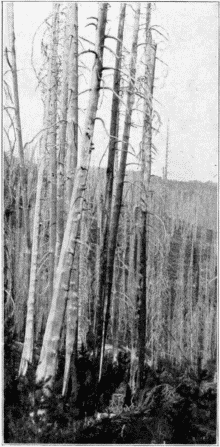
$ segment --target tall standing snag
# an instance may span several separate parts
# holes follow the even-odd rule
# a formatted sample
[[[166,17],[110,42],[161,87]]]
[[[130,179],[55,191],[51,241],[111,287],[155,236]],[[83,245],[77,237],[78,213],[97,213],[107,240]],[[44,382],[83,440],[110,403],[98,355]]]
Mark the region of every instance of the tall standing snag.
[[[52,107],[51,89],[55,88],[54,83],[55,78],[52,74],[54,67],[54,59],[56,54],[55,52],[53,59],[51,56],[48,69],[47,94],[45,103],[44,118],[44,125],[45,129],[41,141],[41,150],[38,170],[37,189],[34,215],[33,232],[33,241],[31,259],[29,291],[27,305],[27,312],[24,343],[19,371],[19,375],[26,375],[28,364],[32,363],[33,357],[34,333],[35,304],[37,279],[38,263],[39,236],[40,232],[40,224],[41,204],[44,170],[45,166],[46,150],[48,139],[48,134],[51,129],[49,125],[51,120],[55,120],[55,109],[53,112],[52,119],[49,115]],[[53,48],[53,42],[56,37],[56,24],[58,11],[56,6],[54,9],[51,42]],[[56,129],[53,129],[53,133],[49,141],[53,143],[56,141]],[[57,149],[54,146],[53,151]],[[52,159],[54,158],[54,153]]]
[[[14,22],[14,7],[13,3],[8,3],[7,8],[8,29],[9,41],[9,48],[10,56],[7,60],[10,66],[11,71],[12,75],[13,91],[14,101],[14,107],[15,125],[17,137],[18,145],[18,150],[20,162],[20,170],[21,186],[22,196],[23,218],[24,225],[25,243],[26,254],[25,259],[28,282],[29,285],[30,263],[31,250],[30,227],[28,207],[27,184],[25,164],[24,159],[24,152],[22,134],[20,111],[19,97],[18,86],[17,67],[16,56],[15,39]],[[8,61],[10,57],[11,63]]]
[[[34,335],[34,325],[35,309],[36,287],[37,281],[38,259],[39,235],[40,216],[41,208],[41,196],[42,190],[44,169],[45,159],[45,145],[43,145],[43,153],[41,154],[41,158],[39,166],[37,185],[37,190],[35,208],[34,216],[33,233],[33,240],[31,260],[30,282],[29,287],[29,291],[27,305],[27,311],[25,333],[25,337],[24,341],[21,361],[19,371],[19,375],[25,376],[28,368],[28,364],[32,363],[33,357]]]
[[[68,4],[69,24],[69,37],[70,41],[69,56],[68,87],[68,99],[67,132],[67,171],[66,188],[69,202],[71,199],[72,190],[74,179],[74,174],[77,165],[78,147],[78,5],[75,1]]]
[[[152,103],[155,63],[156,47],[153,42],[150,29],[151,9],[151,4],[148,2],[146,16],[145,45],[145,81],[144,90],[143,119],[142,152],[141,150],[141,180],[142,184],[140,210],[140,223],[139,236],[140,240],[139,261],[139,278],[137,302],[138,312],[138,344],[137,348],[138,358],[138,389],[142,389],[144,385],[145,353],[146,339],[146,293],[147,289],[146,284],[148,249],[148,216],[147,216],[149,208],[149,190],[151,174],[151,162],[152,156],[151,152],[152,138]]]
[[[103,317],[105,294],[106,273],[107,267],[107,259],[108,241],[111,218],[112,200],[114,173],[115,154],[118,146],[118,131],[119,109],[120,79],[121,75],[120,71],[121,67],[124,27],[125,20],[126,4],[121,4],[118,30],[115,67],[113,85],[113,92],[111,114],[110,133],[110,137],[107,168],[106,173],[105,201],[104,208],[107,211],[103,217],[102,235],[103,233],[102,244],[100,251],[100,261],[99,284],[99,290],[96,333],[98,334],[98,356],[100,356],[102,327],[103,323]]]
[[[64,49],[62,65],[62,80],[61,103],[61,119],[59,135],[59,150],[57,160],[57,230],[56,253],[56,261],[55,263],[57,267],[58,262],[63,239],[64,231],[64,212],[65,208],[64,203],[65,203],[64,196],[64,168],[66,141],[67,118],[68,98],[68,75],[69,43],[69,28],[67,19],[66,18],[65,36]]]
[[[132,113],[135,97],[135,82],[136,72],[137,50],[138,37],[140,13],[140,4],[139,1],[136,5],[131,53],[129,71],[130,78],[128,88],[126,110],[122,143],[122,150],[118,174],[115,198],[112,213],[111,227],[109,233],[107,264],[107,277],[103,289],[102,296],[103,303],[106,301],[106,308],[103,320],[102,331],[98,331],[97,338],[98,354],[100,358],[99,378],[101,377],[102,363],[109,319],[110,317],[111,296],[114,267],[114,260],[116,247],[117,237],[121,208],[125,175],[127,156],[129,143]]]
[[[47,386],[52,388],[56,371],[59,345],[66,305],[70,281],[71,274],[77,241],[76,241],[82,213],[83,203],[87,183],[87,179],[91,155],[91,146],[98,103],[100,86],[102,76],[103,56],[106,23],[107,17],[107,3],[100,3],[99,6],[95,50],[95,59],[92,71],[91,86],[89,101],[85,122],[85,127],[83,132],[80,156],[78,162],[66,227],[58,265],[55,276],[53,298],[44,336],[43,341],[40,358],[36,374],[36,379],[37,383],[43,381],[45,392],[47,392]]]
[[[68,3],[69,27],[69,59],[68,82],[68,107],[67,138],[67,173],[66,186],[68,202],[69,204],[71,200],[72,188],[74,180],[74,176],[77,165],[78,147],[78,4],[74,2]],[[65,364],[62,395],[63,393],[64,396],[67,390],[71,366],[72,368],[72,376],[76,376],[74,371],[76,355],[76,340],[78,329],[78,256],[79,246],[76,249],[76,254],[71,275],[69,294],[67,302],[66,321],[66,343]],[[72,385],[72,396],[76,396],[76,379]]]
[[[47,146],[50,156],[50,257],[49,280],[49,301],[50,303],[53,295],[53,286],[55,263],[56,238],[57,222],[57,169],[56,128],[57,100],[58,77],[57,74],[57,56],[58,34],[58,24],[59,4],[55,3],[53,6],[52,35],[51,50],[51,68],[50,73],[51,77],[50,82],[50,102],[48,118],[48,127],[50,128],[48,134]]]

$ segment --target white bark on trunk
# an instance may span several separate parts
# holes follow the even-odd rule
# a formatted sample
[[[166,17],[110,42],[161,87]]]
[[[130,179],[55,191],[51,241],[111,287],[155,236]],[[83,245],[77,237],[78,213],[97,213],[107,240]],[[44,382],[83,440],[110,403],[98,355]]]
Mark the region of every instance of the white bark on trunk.
[[[18,86],[17,67],[16,56],[15,41],[14,22],[14,10],[13,3],[8,3],[7,8],[8,30],[9,46],[10,56],[8,60],[11,58],[11,63],[9,62],[11,70],[12,76],[13,89],[14,103],[14,107],[15,127],[17,136],[19,157],[20,161],[20,169],[21,185],[23,213],[24,228],[25,240],[25,263],[27,267],[26,269],[29,283],[30,265],[31,248],[30,231],[30,226],[28,208],[27,184],[26,177],[22,133],[20,111],[19,97]]]
[[[55,264],[57,266],[61,248],[63,239],[64,231],[64,205],[65,201],[64,196],[64,163],[65,157],[66,137],[67,119],[68,97],[68,70],[69,48],[69,29],[68,24],[66,24],[65,35],[64,50],[62,72],[62,88],[61,111],[61,122],[60,126],[59,147],[59,152],[57,160],[58,164],[57,175],[57,230],[56,253],[56,260]]]
[[[102,78],[102,68],[106,21],[107,19],[107,3],[99,3],[99,9],[97,31],[95,50],[95,60],[92,71],[91,88],[84,130],[82,137],[81,156],[78,163],[66,227],[54,284],[54,292],[50,311],[44,336],[42,349],[36,375],[36,379],[37,383],[43,381],[45,393],[49,392],[48,388],[53,386],[57,365],[57,359],[61,332],[69,289],[70,278],[74,259],[77,240],[77,236],[82,213],[83,203],[87,183],[87,179],[91,155],[91,146],[98,103],[101,78]]]
[[[45,165],[47,141],[48,137],[49,110],[51,97],[50,93],[51,81],[52,61],[50,61],[48,72],[47,89],[47,94],[44,113],[44,126],[45,130],[43,134],[41,145],[41,155],[38,176],[36,200],[34,216],[33,235],[33,241],[31,263],[30,279],[29,292],[27,306],[27,313],[25,333],[25,337],[21,361],[19,371],[19,375],[26,375],[28,364],[32,363],[33,355],[34,331],[34,324],[35,306],[36,292],[38,251],[39,245],[40,224],[41,202],[41,196],[43,184],[43,177]]]
[[[27,306],[27,312],[25,333],[25,337],[19,371],[19,375],[25,376],[28,368],[28,364],[32,363],[33,357],[34,333],[34,325],[35,305],[36,283],[37,279],[38,257],[39,235],[40,214],[41,208],[41,194],[43,182],[44,166],[44,152],[41,157],[38,175],[37,189],[34,218],[33,235],[32,255],[31,260],[31,268],[30,277],[29,292]]]
[[[69,25],[70,46],[69,49],[69,67],[68,88],[69,92],[68,97],[68,111],[67,134],[67,172],[66,187],[68,199],[70,202],[74,180],[74,175],[76,168],[77,164],[78,144],[78,4],[75,2],[70,2],[69,4],[68,13],[70,22]]]
[[[87,252],[88,250],[85,244],[87,240],[87,230],[84,216],[82,216],[81,224],[81,228],[79,250],[79,283],[78,294],[79,298],[78,307],[78,343],[77,343],[79,351],[82,347],[82,345],[86,346],[86,336],[88,328],[88,319],[86,313],[86,306],[88,302],[88,283],[87,260]]]
[[[51,40],[51,59],[50,63],[51,67],[50,74],[51,75],[50,82],[50,101],[48,121],[48,125],[49,129],[48,134],[47,148],[50,155],[50,260],[49,283],[49,300],[51,301],[53,294],[53,287],[55,263],[56,238],[57,216],[57,176],[56,131],[57,100],[58,77],[57,74],[57,56],[58,34],[58,22],[59,4],[55,3],[53,7],[52,33]]]
[[[68,26],[69,30],[69,59],[68,82],[68,89],[69,93],[68,98],[68,112],[67,135],[67,177],[66,181],[68,202],[69,203],[71,199],[72,189],[77,162],[78,146],[78,4],[73,2],[68,4],[68,12],[69,22]],[[65,395],[67,389],[70,371],[71,367],[73,375],[74,375],[76,352],[72,352],[76,350],[76,337],[78,330],[78,303],[79,299],[78,292],[78,268],[75,261],[73,270],[72,268],[69,292],[67,303],[67,309],[66,314],[67,318],[66,323],[66,344],[65,363],[63,387],[62,395]],[[72,396],[76,395],[76,390],[74,390],[72,385]],[[81,248],[81,246],[76,248],[78,256],[78,252]]]

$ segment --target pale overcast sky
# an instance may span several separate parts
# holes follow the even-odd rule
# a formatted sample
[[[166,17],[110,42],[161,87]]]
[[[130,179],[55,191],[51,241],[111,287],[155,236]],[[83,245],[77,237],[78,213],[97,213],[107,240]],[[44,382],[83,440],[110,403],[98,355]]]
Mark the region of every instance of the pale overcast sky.
[[[218,137],[217,120],[218,111],[217,98],[218,87],[217,52],[218,7],[217,3],[183,2],[155,2],[152,18],[152,25],[161,25],[169,35],[169,41],[165,44],[159,44],[157,56],[169,66],[166,74],[166,66],[157,61],[155,88],[155,106],[159,113],[163,124],[160,130],[160,135],[154,137],[154,143],[158,151],[153,167],[153,174],[161,176],[165,153],[167,119],[170,118],[170,133],[169,178],[181,180],[217,181],[217,141]],[[15,2],[15,23],[17,58],[17,63],[19,70],[19,87],[24,143],[33,137],[42,127],[42,108],[39,91],[36,91],[37,82],[30,63],[32,38],[36,29],[51,11],[52,3],[48,2]],[[79,10],[80,28],[84,27],[84,20],[92,11],[96,12],[97,4],[84,2],[80,4]],[[99,161],[106,147],[108,139],[101,130],[96,142],[95,160]],[[114,29],[114,16],[117,12],[118,4],[110,2],[109,19],[113,19],[112,29]],[[86,28],[86,34],[90,32],[94,34],[91,28]],[[157,41],[161,40],[160,36],[155,34]],[[109,99],[105,107],[109,108]],[[126,41],[127,47],[131,43]]]

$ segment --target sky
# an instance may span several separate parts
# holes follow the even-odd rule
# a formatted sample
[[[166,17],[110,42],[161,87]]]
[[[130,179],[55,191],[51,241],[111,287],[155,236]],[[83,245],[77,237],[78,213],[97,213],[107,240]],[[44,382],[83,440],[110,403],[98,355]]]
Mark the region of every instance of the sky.
[[[218,121],[218,69],[217,65],[218,35],[218,3],[182,2],[154,2],[151,25],[159,25],[165,29],[157,28],[168,37],[168,42],[158,33],[154,32],[153,36],[157,43],[157,57],[154,94],[154,106],[160,116],[162,123],[159,134],[154,135],[153,141],[158,150],[153,163],[152,173],[161,177],[165,158],[167,124],[168,118],[170,123],[170,133],[168,178],[185,181],[189,180],[210,181],[217,181]],[[33,35],[40,24],[50,13],[52,5],[50,2],[15,2],[14,8],[18,74],[22,125],[24,143],[30,140],[42,128],[43,112],[42,103],[36,79],[31,66],[31,52]],[[87,16],[96,12],[97,7],[96,3],[81,2],[79,6],[79,24],[80,32],[94,40],[94,31],[90,28],[84,28]],[[96,131],[95,151],[93,151],[93,163],[98,164],[107,146],[108,138],[101,125]],[[116,35],[117,31],[117,24],[118,4],[110,2],[109,19],[108,26]],[[106,94],[103,100],[103,108],[102,117],[109,112],[109,98]],[[35,60],[37,64],[40,45],[39,38],[35,45]],[[134,145],[141,136],[133,131],[131,141]],[[131,7],[128,13],[128,29],[132,30]],[[131,43],[128,31],[125,43],[129,49]],[[7,36],[6,21],[4,21],[5,29],[5,44],[7,44]]]

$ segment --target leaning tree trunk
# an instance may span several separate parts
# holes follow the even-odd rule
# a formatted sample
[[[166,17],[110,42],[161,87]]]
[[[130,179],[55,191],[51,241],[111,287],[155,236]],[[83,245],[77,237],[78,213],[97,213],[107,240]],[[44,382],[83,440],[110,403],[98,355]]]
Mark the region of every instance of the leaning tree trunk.
[[[125,174],[128,148],[129,144],[132,111],[135,98],[135,80],[136,72],[137,50],[140,12],[140,5],[139,1],[136,5],[134,25],[131,54],[129,70],[130,78],[128,87],[126,111],[122,143],[122,150],[118,174],[115,198],[112,213],[111,227],[109,233],[109,240],[107,260],[107,276],[102,288],[101,295],[102,299],[100,302],[106,302],[106,309],[104,312],[102,331],[99,330],[97,334],[97,340],[98,358],[100,366],[99,371],[99,380],[101,377],[102,367],[102,363],[109,319],[110,319],[111,295],[114,267],[114,261],[116,246],[119,221],[121,209]]]
[[[105,30],[107,18],[107,3],[100,3],[98,17],[95,51],[95,59],[92,71],[91,87],[84,131],[82,137],[81,156],[78,162],[75,179],[65,232],[58,265],[55,278],[53,298],[44,336],[40,358],[36,374],[36,383],[43,382],[44,386],[44,392],[49,393],[48,388],[53,386],[57,365],[59,344],[64,317],[69,288],[71,274],[76,247],[76,240],[82,213],[83,204],[91,155],[91,146],[98,103],[103,64],[103,57],[105,34]]]
[[[49,112],[51,105],[51,88],[53,88],[52,79],[52,72],[54,68],[53,61],[51,57],[48,70],[47,93],[44,114],[44,124],[45,130],[41,142],[41,150],[39,167],[37,185],[37,190],[35,208],[33,230],[33,241],[31,261],[30,283],[29,288],[29,292],[27,306],[27,312],[24,344],[19,371],[19,375],[26,375],[28,364],[32,363],[33,357],[34,333],[35,302],[36,298],[37,275],[38,271],[38,256],[39,242],[40,228],[41,206],[41,199],[43,183],[43,179],[45,166],[46,149],[47,145],[50,119],[49,116]],[[53,30],[51,39],[53,44],[53,36],[56,18],[56,11],[53,18]]]
[[[49,132],[48,133],[47,148],[50,155],[50,240],[50,257],[49,280],[49,302],[50,304],[53,294],[53,287],[55,263],[56,238],[57,218],[57,165],[56,142],[56,125],[57,103],[57,90],[58,86],[57,65],[57,56],[58,34],[58,22],[59,4],[55,3],[53,6],[52,37],[51,46],[51,68],[50,73],[51,77],[50,82],[50,101],[48,121]]]
[[[25,337],[24,341],[22,354],[19,371],[19,375],[25,376],[28,368],[28,365],[32,363],[33,357],[34,335],[34,328],[35,306],[36,289],[37,279],[38,257],[39,235],[40,216],[41,210],[41,196],[43,181],[44,168],[45,160],[44,161],[45,153],[44,154],[45,147],[44,143],[40,162],[37,185],[37,190],[35,208],[34,218],[33,235],[33,240],[31,262],[30,282],[29,287],[29,292],[27,304],[27,313],[26,320]]]
[[[144,97],[144,116],[143,129],[141,159],[141,178],[142,184],[140,210],[140,225],[139,232],[140,242],[139,265],[139,281],[137,301],[138,321],[138,383],[137,385],[138,389],[142,389],[144,385],[145,353],[146,339],[146,286],[147,264],[147,247],[148,243],[147,238],[148,227],[147,216],[147,206],[151,173],[151,153],[152,131],[152,102],[154,75],[155,59],[155,52],[156,48],[152,41],[151,32],[149,31],[151,15],[151,4],[148,2],[146,17],[146,37],[145,60],[145,74]]]
[[[20,162],[20,170],[21,186],[22,196],[23,218],[24,225],[25,243],[25,260],[27,276],[27,288],[29,284],[30,266],[31,248],[30,229],[30,225],[28,209],[27,181],[27,179],[24,158],[24,150],[23,146],[22,133],[20,113],[19,96],[18,87],[17,66],[16,59],[15,38],[14,25],[14,10],[13,3],[8,3],[7,9],[8,19],[9,48],[9,50],[11,57],[11,64],[7,56],[7,60],[11,70],[13,86],[14,104],[15,125],[17,136],[18,146],[18,150]]]

